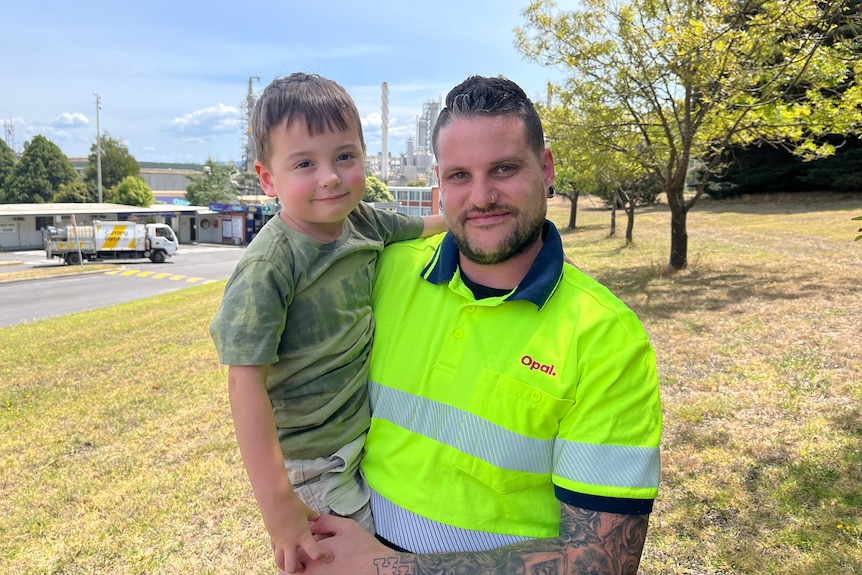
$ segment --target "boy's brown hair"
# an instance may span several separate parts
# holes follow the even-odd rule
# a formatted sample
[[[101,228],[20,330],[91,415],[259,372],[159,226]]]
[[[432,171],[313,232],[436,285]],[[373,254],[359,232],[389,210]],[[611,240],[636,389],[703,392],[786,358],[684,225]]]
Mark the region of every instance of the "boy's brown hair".
[[[262,164],[269,165],[271,149],[269,140],[270,130],[285,120],[288,128],[296,121],[303,121],[311,135],[317,135],[327,131],[345,131],[352,125],[358,130],[363,153],[366,149],[358,110],[353,100],[342,86],[335,82],[315,74],[293,73],[286,77],[276,78],[266,87],[255,105],[251,126],[255,144],[256,157]]]

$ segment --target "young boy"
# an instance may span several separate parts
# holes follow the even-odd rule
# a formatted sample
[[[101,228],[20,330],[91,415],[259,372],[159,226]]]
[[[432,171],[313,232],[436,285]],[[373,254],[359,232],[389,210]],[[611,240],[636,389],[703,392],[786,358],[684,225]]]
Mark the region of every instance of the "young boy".
[[[374,326],[370,301],[375,262],[384,244],[445,231],[442,216],[414,217],[373,209],[360,201],[365,191],[364,153],[365,145],[356,104],[339,84],[316,75],[297,73],[273,81],[263,92],[254,109],[252,125],[257,155],[255,167],[264,192],[280,201],[283,209],[262,228],[236,267],[210,328],[221,362],[228,365],[229,398],[239,448],[270,538],[277,566],[290,574],[298,570],[298,547],[313,558],[328,560],[327,554],[314,540],[307,522],[328,511],[355,519],[373,533],[368,491],[358,469],[370,416],[366,379]]]

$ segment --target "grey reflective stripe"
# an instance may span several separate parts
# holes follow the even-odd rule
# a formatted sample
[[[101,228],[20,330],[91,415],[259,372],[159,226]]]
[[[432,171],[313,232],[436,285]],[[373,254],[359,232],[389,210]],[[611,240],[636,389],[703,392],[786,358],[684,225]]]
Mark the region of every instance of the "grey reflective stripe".
[[[658,488],[660,473],[660,448],[580,443],[561,439],[543,440],[524,436],[491,423],[475,415],[443,404],[369,381],[370,397],[373,417],[387,420],[410,431],[430,438],[504,469],[544,474],[552,470],[558,477],[590,485],[635,488]]]
[[[463,529],[443,524],[418,515],[398,506],[371,489],[371,504],[376,532],[387,540],[414,553],[464,552],[489,550],[532,539],[527,537],[506,535]]]
[[[635,488],[658,488],[660,473],[660,453],[659,448],[613,445],[598,445],[556,439],[554,469],[556,475],[585,484]]]
[[[554,441],[528,437],[499,426],[471,413],[431,400],[369,382],[369,387],[373,417],[387,420],[410,431],[430,438],[503,469],[541,474],[551,473]]]

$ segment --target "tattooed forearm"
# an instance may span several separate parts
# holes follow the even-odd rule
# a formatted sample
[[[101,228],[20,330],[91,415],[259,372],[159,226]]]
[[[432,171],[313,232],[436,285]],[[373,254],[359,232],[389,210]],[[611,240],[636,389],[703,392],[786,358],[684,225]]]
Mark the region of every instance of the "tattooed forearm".
[[[376,575],[635,575],[637,571],[647,531],[648,516],[632,516],[595,512],[563,505],[559,538],[538,539],[484,552],[419,555],[397,554],[375,561]]]

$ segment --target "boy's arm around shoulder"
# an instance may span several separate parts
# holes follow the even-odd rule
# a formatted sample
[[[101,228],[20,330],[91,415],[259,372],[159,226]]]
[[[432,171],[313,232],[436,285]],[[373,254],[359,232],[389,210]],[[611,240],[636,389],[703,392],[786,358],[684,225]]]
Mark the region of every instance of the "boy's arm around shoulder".
[[[422,233],[419,237],[428,237],[448,231],[448,227],[442,214],[438,214],[434,215],[422,216],[423,224],[424,225]]]
[[[560,535],[556,538],[536,539],[482,552],[422,554],[399,553],[385,547],[354,522],[346,519],[323,515],[314,522],[313,529],[318,535],[333,535],[320,543],[334,555],[333,563],[309,562],[304,566],[308,575],[334,574],[341,575],[381,575],[385,573],[408,573],[412,575],[432,575],[456,573],[477,574],[541,573],[551,575],[574,575],[594,573],[625,575],[637,572],[647,532],[648,515],[626,515],[588,510],[561,503]]]

